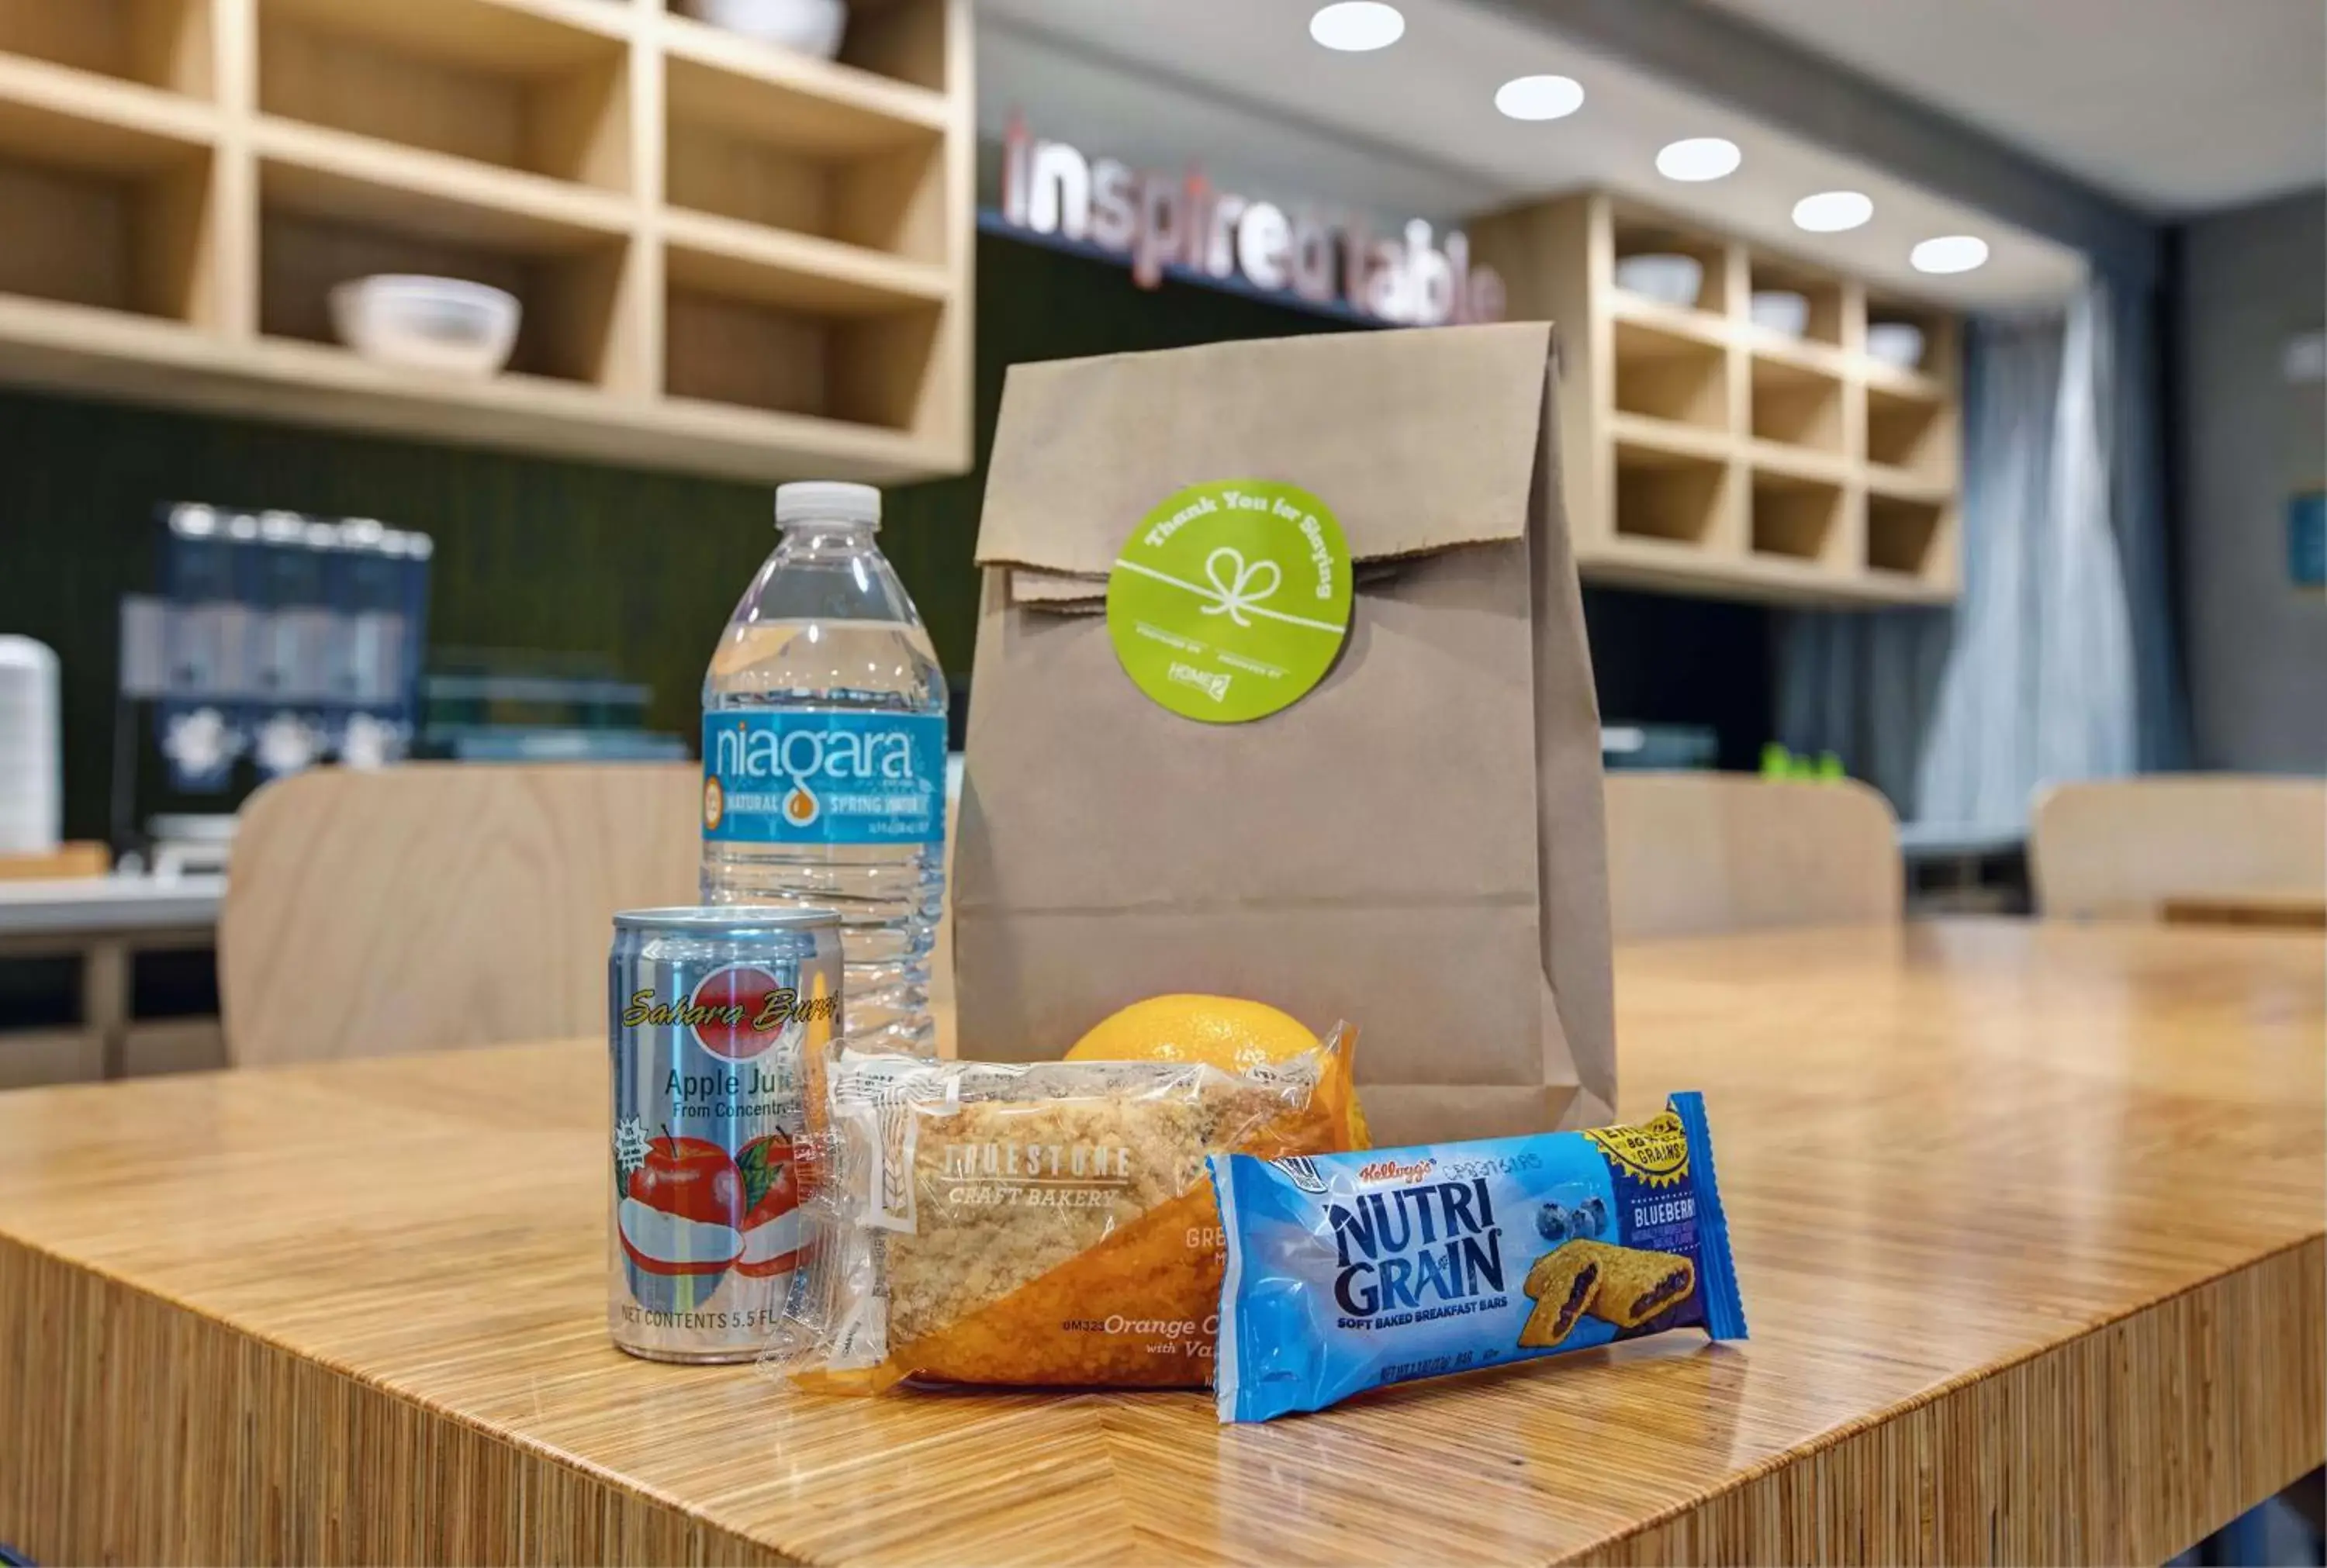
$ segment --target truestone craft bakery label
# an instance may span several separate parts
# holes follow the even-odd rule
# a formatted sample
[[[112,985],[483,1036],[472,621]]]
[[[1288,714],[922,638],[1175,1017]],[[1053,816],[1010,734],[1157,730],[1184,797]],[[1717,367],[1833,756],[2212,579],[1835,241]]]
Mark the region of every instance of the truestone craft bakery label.
[[[1352,592],[1350,551],[1337,519],[1320,499],[1294,485],[1258,479],[1200,483],[1174,493],[1151,511],[1126,542],[1110,573],[1107,606],[1110,636],[1123,669],[1146,695],[1175,714],[1209,723],[1242,723],[1276,714],[1308,694],[1332,667],[1348,631]]]

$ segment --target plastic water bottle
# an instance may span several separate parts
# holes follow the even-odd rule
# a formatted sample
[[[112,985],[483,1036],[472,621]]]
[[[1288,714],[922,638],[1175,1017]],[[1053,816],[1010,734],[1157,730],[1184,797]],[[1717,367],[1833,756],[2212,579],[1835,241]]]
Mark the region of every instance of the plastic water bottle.
[[[876,544],[882,498],[871,486],[817,481],[783,485],[775,495],[779,543],[742,597],[711,660],[703,688],[704,825],[701,886],[704,901],[836,910],[844,920],[844,1028],[853,1047],[932,1055],[936,1036],[928,1006],[930,960],[943,891],[947,686],[916,608]]]

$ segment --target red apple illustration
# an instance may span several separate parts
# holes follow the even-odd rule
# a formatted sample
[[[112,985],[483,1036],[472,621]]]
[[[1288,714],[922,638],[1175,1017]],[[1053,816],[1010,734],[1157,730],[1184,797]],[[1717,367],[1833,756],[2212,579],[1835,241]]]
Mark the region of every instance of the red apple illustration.
[[[719,1275],[733,1263],[741,1242],[737,1233],[746,1208],[743,1177],[735,1162],[718,1144],[704,1140],[667,1134],[650,1141],[647,1157],[629,1178],[622,1235],[623,1250],[639,1268],[656,1274]]]
[[[667,1135],[650,1139],[647,1157],[628,1179],[629,1196],[658,1210],[702,1223],[736,1227],[744,1211],[743,1181],[735,1163],[720,1145],[703,1139]]]
[[[783,1135],[770,1135],[752,1141],[737,1153],[736,1161],[750,1205],[740,1223],[743,1249],[734,1265],[738,1274],[757,1279],[790,1273],[798,1265],[799,1244],[799,1193],[791,1144]]]

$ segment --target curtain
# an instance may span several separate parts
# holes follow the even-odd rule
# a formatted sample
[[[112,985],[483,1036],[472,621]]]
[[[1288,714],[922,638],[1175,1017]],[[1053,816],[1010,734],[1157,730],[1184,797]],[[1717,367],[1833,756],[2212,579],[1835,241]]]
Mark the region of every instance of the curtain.
[[[1966,351],[1961,595],[1951,609],[1850,612],[1800,611],[1783,618],[1778,638],[1780,738],[1797,750],[1836,751],[1851,772],[1885,790],[1903,819],[1997,830],[2023,829],[2034,792],[2051,780],[2123,774],[2176,761],[2178,701],[2163,577],[2150,330],[2142,318],[2134,352],[2120,351],[2127,322],[2097,281],[2060,313],[1972,321]],[[2135,554],[2140,602],[2128,595],[2127,555]]]
[[[2117,354],[2114,402],[2116,417],[2114,479],[2117,500],[2112,518],[2123,573],[2131,637],[2135,693],[2136,771],[2171,771],[2190,767],[2189,713],[2179,654],[2171,574],[2172,557],[2165,517],[2166,471],[2161,417],[2166,401],[2160,349],[2163,330],[2153,297],[2131,291],[2109,289]]]

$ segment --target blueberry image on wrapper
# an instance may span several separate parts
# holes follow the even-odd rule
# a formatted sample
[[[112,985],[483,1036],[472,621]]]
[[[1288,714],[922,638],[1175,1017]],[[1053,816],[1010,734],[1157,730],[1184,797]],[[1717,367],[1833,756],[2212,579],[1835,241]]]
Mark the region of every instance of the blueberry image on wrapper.
[[[1549,1199],[1539,1206],[1536,1218],[1536,1228],[1544,1240],[1556,1246],[1568,1240],[1594,1237],[1603,1234],[1606,1226],[1606,1208],[1600,1196],[1570,1185],[1555,1189]]]

